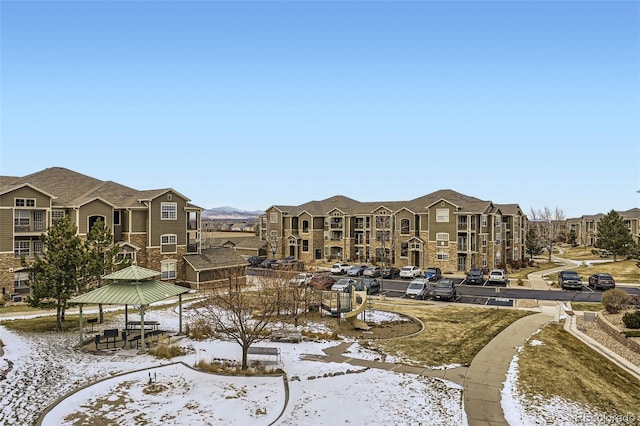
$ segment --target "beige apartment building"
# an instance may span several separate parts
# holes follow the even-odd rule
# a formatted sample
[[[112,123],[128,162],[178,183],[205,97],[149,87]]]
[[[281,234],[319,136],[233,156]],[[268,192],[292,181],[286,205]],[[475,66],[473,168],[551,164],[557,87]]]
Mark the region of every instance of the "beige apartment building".
[[[102,181],[65,168],[53,167],[22,177],[0,176],[0,289],[4,300],[19,301],[30,292],[27,273],[23,269],[21,259],[34,260],[34,255],[42,253],[43,247],[40,237],[57,217],[69,216],[76,227],[79,236],[84,239],[94,223],[99,220],[104,222],[113,233],[115,243],[121,246],[122,255],[130,257],[133,263],[159,272],[162,280],[199,287],[198,277],[206,275],[207,269],[221,269],[221,265],[207,260],[200,250],[201,208],[192,204],[186,196],[171,188],[151,190],[138,190],[110,181]],[[246,263],[240,255],[226,257],[225,268],[238,268],[235,272],[244,274]],[[193,264],[197,264],[200,271],[193,271]],[[194,256],[203,256],[199,262]],[[184,259],[189,255],[190,263]]]
[[[336,196],[320,201],[313,201],[297,206],[272,205],[260,219],[260,238],[270,243],[271,251],[278,258],[292,256],[309,264],[315,261],[347,261],[401,266],[438,267],[444,272],[466,271],[472,268],[489,269],[519,261],[525,257],[524,244],[528,219],[517,204],[498,204],[448,190],[441,190],[409,201],[361,202],[342,196]]]
[[[564,221],[562,231],[567,233],[574,229],[576,233],[578,245],[589,246],[593,246],[597,240],[598,226],[599,221],[607,214],[600,213],[593,215],[584,215],[578,218],[571,218]],[[617,211],[621,216],[635,241],[640,241],[640,208],[634,208],[624,211]]]

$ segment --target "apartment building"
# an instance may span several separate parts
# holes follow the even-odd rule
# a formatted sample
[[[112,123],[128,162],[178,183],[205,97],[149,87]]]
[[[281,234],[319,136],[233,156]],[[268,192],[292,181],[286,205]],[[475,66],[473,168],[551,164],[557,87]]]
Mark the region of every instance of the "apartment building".
[[[191,204],[187,197],[173,189],[138,190],[110,181],[102,181],[65,168],[53,167],[22,177],[0,176],[0,286],[4,300],[18,301],[29,292],[28,275],[22,268],[21,260],[22,256],[28,261],[41,252],[43,248],[40,236],[58,217],[69,216],[77,228],[78,235],[85,238],[94,223],[99,220],[104,222],[114,235],[114,241],[119,245],[124,256],[129,256],[134,264],[161,272],[161,279],[178,283],[184,282],[188,266],[183,257],[187,255],[197,255],[201,252],[199,239],[202,208]]]
[[[292,256],[307,263],[320,260],[394,264],[398,267],[413,265],[423,268],[433,266],[450,272],[481,268],[488,269],[522,259],[525,254],[524,244],[527,224],[526,216],[517,204],[498,204],[462,194],[449,189],[438,191],[409,201],[361,202],[339,195],[320,201],[313,201],[297,206],[272,205],[260,219],[260,237],[269,243],[276,257]]]
[[[567,232],[574,230],[576,233],[578,245],[593,246],[597,240],[598,226],[599,221],[607,214],[599,213],[594,215],[584,215],[577,218],[571,218],[566,220],[566,228]],[[625,211],[617,211],[623,219],[628,229],[635,241],[640,241],[640,208],[633,208]]]

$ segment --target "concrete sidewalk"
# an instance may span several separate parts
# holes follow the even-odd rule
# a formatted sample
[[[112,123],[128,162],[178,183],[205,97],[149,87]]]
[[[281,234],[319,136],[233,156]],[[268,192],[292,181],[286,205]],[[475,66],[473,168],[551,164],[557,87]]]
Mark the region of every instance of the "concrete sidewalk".
[[[464,403],[469,425],[507,425],[501,405],[501,391],[510,363],[517,351],[517,347],[523,346],[528,338],[536,331],[549,322],[553,320],[553,316],[547,313],[538,313],[517,320],[491,340],[473,359],[467,370],[464,382]]]

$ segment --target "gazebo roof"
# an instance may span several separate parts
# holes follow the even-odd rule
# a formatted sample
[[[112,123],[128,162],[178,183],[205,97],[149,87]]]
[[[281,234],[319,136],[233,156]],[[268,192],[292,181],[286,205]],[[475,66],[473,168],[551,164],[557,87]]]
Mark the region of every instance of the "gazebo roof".
[[[160,275],[158,272],[138,266],[133,265],[108,275],[103,276],[103,279],[118,280],[104,286],[84,294],[69,299],[69,303],[88,304],[131,305],[147,305],[174,296],[189,292],[189,289],[174,284],[148,279]]]
[[[155,271],[142,267],[135,265],[130,266],[102,277],[104,279],[123,281],[138,281],[155,277],[162,275],[160,272]]]
[[[147,305],[170,297],[189,292],[189,289],[169,283],[153,280],[151,281],[140,281],[124,283],[112,283],[87,293],[69,299],[69,303],[90,304]]]

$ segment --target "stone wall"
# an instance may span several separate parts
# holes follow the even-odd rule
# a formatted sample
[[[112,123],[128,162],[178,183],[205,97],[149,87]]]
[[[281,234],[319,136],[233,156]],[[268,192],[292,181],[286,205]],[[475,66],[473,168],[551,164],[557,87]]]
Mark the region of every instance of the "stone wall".
[[[640,342],[637,340],[632,338],[628,338],[624,335],[620,329],[619,329],[606,319],[602,313],[598,313],[596,317],[596,321],[599,326],[608,334],[616,340],[630,349],[636,353],[640,353]]]

